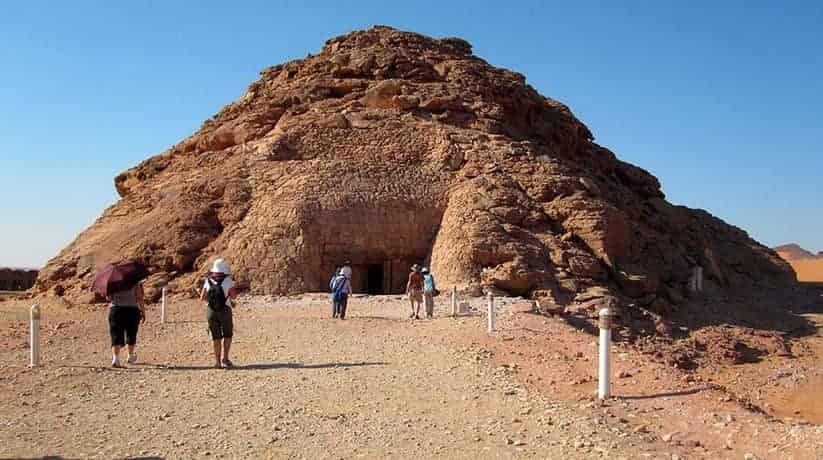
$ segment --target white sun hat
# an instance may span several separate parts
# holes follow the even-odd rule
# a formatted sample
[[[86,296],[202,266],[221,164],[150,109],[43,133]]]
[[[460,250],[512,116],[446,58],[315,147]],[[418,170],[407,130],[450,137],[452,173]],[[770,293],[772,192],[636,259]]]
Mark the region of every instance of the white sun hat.
[[[230,274],[230,270],[229,265],[224,259],[218,257],[214,262],[210,271],[213,273],[217,273]]]

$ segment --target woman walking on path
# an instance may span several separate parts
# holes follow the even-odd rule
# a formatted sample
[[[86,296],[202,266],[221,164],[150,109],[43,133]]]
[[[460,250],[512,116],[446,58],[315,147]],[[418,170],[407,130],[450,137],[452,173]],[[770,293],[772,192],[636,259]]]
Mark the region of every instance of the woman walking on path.
[[[136,362],[137,356],[135,351],[138,331],[140,323],[145,321],[144,291],[141,282],[128,289],[112,293],[106,296],[111,305],[108,316],[112,349],[112,367],[117,368],[122,367],[119,356],[122,348],[127,345],[128,354],[126,361],[131,364]]]
[[[438,293],[433,275],[430,273],[429,269],[424,267],[422,270],[424,281],[423,293],[424,297],[426,314],[427,318],[433,318],[434,308],[434,298]]]
[[[223,258],[218,258],[214,262],[209,275],[206,279],[199,299],[207,301],[207,319],[209,331],[213,342],[213,349],[215,361],[215,367],[230,368],[234,366],[229,357],[233,334],[232,298],[236,297],[235,283],[230,274],[229,264]]]
[[[410,319],[419,319],[419,310],[423,300],[423,288],[424,280],[423,276],[420,272],[420,267],[415,263],[411,268],[411,273],[409,274],[406,291],[409,298],[411,309]]]

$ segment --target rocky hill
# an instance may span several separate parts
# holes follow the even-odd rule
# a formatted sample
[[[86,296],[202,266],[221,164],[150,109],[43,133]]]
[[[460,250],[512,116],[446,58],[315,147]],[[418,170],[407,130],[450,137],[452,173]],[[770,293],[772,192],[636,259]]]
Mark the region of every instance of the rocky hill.
[[[62,295],[74,302],[92,302],[88,288],[96,266],[123,257],[143,259],[150,266],[149,295],[154,297],[160,285],[191,293],[215,256],[228,258],[239,281],[254,293],[277,294],[325,290],[334,265],[350,258],[355,270],[355,289],[364,292],[402,292],[411,263],[430,264],[441,287],[458,286],[478,293],[482,286],[563,303],[605,295],[654,301],[660,310],[682,301],[695,266],[704,267],[706,292],[747,295],[760,289],[790,289],[796,281],[792,269],[772,250],[756,242],[744,232],[704,212],[667,203],[658,180],[643,169],[619,160],[612,152],[594,142],[592,133],[564,104],[542,96],[518,73],[494,67],[472,53],[471,45],[460,38],[437,39],[384,27],[376,27],[330,39],[318,54],[265,69],[240,99],[222,109],[189,138],[114,178],[121,199],[55,257],[40,273],[36,289]]]
[[[792,243],[775,247],[774,250],[783,258],[788,261],[795,260],[814,259],[818,258],[823,259],[823,251],[816,255],[810,251],[803,248],[797,244]]]

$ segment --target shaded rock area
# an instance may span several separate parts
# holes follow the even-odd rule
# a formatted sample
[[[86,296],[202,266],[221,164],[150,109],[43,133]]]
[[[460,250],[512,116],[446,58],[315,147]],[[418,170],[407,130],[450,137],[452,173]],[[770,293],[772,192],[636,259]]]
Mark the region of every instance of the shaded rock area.
[[[75,303],[94,301],[88,289],[96,266],[123,257],[143,259],[154,273],[147,283],[147,296],[155,298],[164,284],[174,291],[192,293],[215,256],[229,259],[239,282],[254,294],[281,294],[325,290],[333,268],[347,258],[353,262],[356,292],[402,293],[409,264],[430,264],[441,287],[457,286],[470,292],[494,289],[537,299],[546,304],[589,304],[592,311],[602,302],[620,301],[664,317],[687,296],[695,267],[703,267],[704,295],[743,296],[762,290],[792,289],[796,281],[793,270],[777,254],[740,230],[702,211],[667,203],[658,180],[643,169],[619,160],[612,152],[594,142],[592,133],[565,105],[536,93],[521,74],[492,66],[473,54],[469,42],[455,38],[436,39],[379,26],[328,40],[319,54],[267,68],[238,101],[230,103],[187,139],[114,178],[121,199],[53,259],[40,273],[37,290],[58,292]]]
[[[16,268],[0,267],[0,291],[24,291],[29,289],[34,286],[36,280],[38,275],[38,270],[34,269]]]

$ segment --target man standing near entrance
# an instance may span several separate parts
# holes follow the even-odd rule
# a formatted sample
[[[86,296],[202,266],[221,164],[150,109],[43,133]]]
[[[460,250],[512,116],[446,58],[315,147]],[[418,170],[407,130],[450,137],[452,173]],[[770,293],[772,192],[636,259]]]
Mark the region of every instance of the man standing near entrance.
[[[419,319],[419,312],[423,299],[423,292],[424,278],[420,271],[420,267],[415,263],[411,268],[411,273],[409,274],[406,291],[409,298],[411,309],[410,319]]]
[[[433,318],[434,310],[434,298],[439,292],[436,287],[435,281],[433,276],[430,272],[428,268],[424,267],[422,270],[424,281],[424,287],[423,292],[425,303],[426,318]]]
[[[333,279],[331,284],[333,308],[333,316],[345,320],[348,298],[352,291],[350,279],[345,275],[342,269],[341,269],[339,274]]]
[[[353,273],[351,265],[351,261],[347,260],[343,263],[342,269],[341,267],[340,272],[344,275],[350,280],[352,279],[352,273]]]

